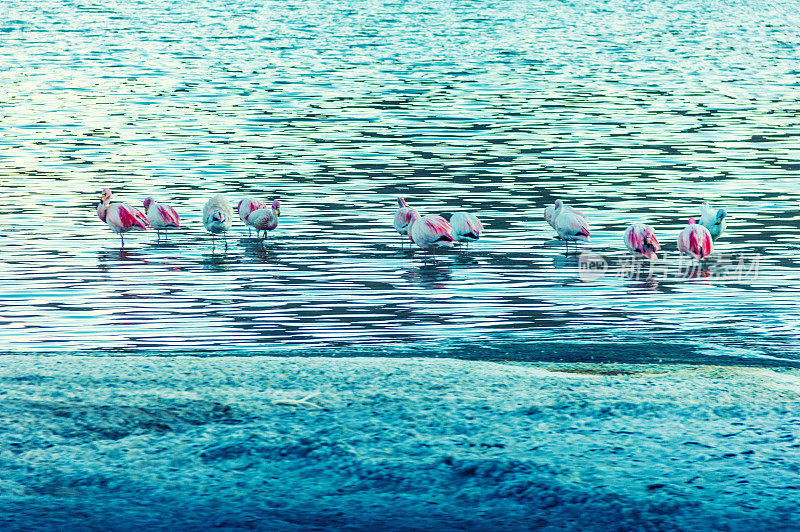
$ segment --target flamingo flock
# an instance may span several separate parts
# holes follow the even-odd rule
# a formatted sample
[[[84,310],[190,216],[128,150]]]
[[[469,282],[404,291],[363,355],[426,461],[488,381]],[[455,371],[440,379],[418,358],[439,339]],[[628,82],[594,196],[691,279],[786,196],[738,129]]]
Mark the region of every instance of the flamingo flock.
[[[437,214],[422,215],[399,196],[393,222],[394,227],[400,236],[402,248],[406,239],[431,255],[434,262],[438,248],[451,248],[458,245],[468,248],[470,243],[479,240],[484,230],[483,224],[475,214],[463,211],[453,213],[449,220]],[[124,233],[135,230],[142,231],[152,228],[156,231],[160,242],[162,230],[166,240],[169,229],[181,229],[180,216],[170,205],[158,202],[151,196],[145,198],[143,204],[145,214],[126,203],[111,203],[112,191],[104,187],[97,209],[98,217],[120,236],[120,243],[124,248]],[[715,209],[706,202],[700,206],[701,214],[699,224],[695,218],[690,218],[687,225],[678,235],[677,241],[679,252],[702,261],[713,252],[714,242],[725,230],[727,214],[724,209]],[[558,199],[544,210],[544,218],[564,243],[568,251],[570,242],[590,241],[591,231],[586,215]],[[254,197],[245,197],[238,202],[236,209],[240,220],[247,226],[250,236],[253,228],[260,240],[268,238],[268,232],[278,228],[281,202],[277,198],[268,204]],[[207,232],[211,234],[213,245],[216,236],[221,235],[227,248],[226,234],[232,227],[234,211],[229,200],[222,193],[209,198],[203,208],[203,224]],[[661,248],[653,228],[643,222],[632,222],[623,233],[624,244],[631,254],[656,261]]]
[[[705,259],[712,253],[714,240],[720,236],[725,228],[727,212],[723,209],[714,209],[707,202],[700,205],[701,213],[701,220],[699,225],[694,218],[690,218],[686,227],[679,233],[677,241],[679,252],[699,260]],[[584,215],[578,211],[563,204],[562,200],[558,199],[553,206],[546,207],[544,213],[545,220],[557,231],[559,237],[567,242],[577,240],[589,240],[590,231]],[[626,247],[631,254],[655,260],[661,247],[652,227],[641,222],[633,222],[624,232],[623,237]]]

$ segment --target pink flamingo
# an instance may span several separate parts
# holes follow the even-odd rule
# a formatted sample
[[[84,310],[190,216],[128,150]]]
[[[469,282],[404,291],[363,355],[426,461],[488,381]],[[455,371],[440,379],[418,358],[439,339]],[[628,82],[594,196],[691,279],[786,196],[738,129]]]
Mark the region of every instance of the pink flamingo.
[[[699,260],[703,259],[712,253],[713,249],[713,240],[711,234],[707,228],[697,223],[694,218],[689,218],[687,227],[681,231],[678,237],[678,247],[681,253],[689,255]]]
[[[166,204],[155,202],[152,197],[148,196],[143,203],[147,219],[151,227],[157,231],[158,238],[160,241],[160,231],[164,230],[166,239],[168,236],[167,230],[171,227],[176,228],[180,228],[180,220],[179,216],[173,208]]]
[[[398,197],[397,200],[399,208],[396,211],[394,217],[394,226],[396,230],[400,235],[401,239],[401,247],[403,247],[405,239],[402,237],[408,235],[408,230],[410,223],[419,219],[420,217],[419,213],[413,208],[409,207],[404,198]]]
[[[121,241],[121,246],[124,247],[124,240],[123,233],[132,230],[146,230],[150,225],[147,219],[139,210],[124,203],[109,203],[113,192],[108,188],[103,188],[101,199],[97,209],[97,214],[101,221],[105,222],[112,230],[120,235]]]
[[[442,217],[437,215],[427,215],[416,220],[412,220],[409,224],[408,229],[408,235],[411,241],[416,244],[422,249],[431,251],[433,255],[433,260],[435,264],[435,249],[438,247],[453,247],[455,239],[453,229],[448,221]]]
[[[478,240],[483,229],[483,225],[475,215],[467,212],[454,212],[450,219],[450,223],[457,241],[466,244],[468,248],[469,243]]]
[[[248,235],[251,236],[251,226],[247,220],[249,215],[255,210],[265,208],[266,204],[258,199],[251,197],[246,197],[239,201],[237,208],[239,216],[243,223],[248,226]]]
[[[656,260],[658,251],[660,251],[660,245],[655,235],[652,227],[638,222],[634,222],[628,227],[624,233],[624,239],[627,249],[632,253],[636,255],[641,255],[652,260]]]
[[[278,225],[280,213],[280,201],[276,199],[272,202],[271,207],[265,207],[254,210],[247,217],[246,223],[256,229],[257,235],[260,230],[264,230],[264,238],[267,238],[267,232],[275,229]]]
[[[571,241],[588,241],[590,237],[590,229],[585,217],[580,214],[572,208],[567,208],[560,199],[555,201],[555,206],[552,224],[560,238],[564,240],[568,250],[568,243]]]

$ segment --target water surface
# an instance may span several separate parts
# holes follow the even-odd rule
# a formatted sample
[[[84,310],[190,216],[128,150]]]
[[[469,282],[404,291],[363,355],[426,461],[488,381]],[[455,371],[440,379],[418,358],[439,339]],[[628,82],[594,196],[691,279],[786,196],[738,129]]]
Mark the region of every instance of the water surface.
[[[6,2],[0,27],[0,187],[0,349],[5,351],[224,352],[403,347],[421,355],[441,345],[528,345],[543,342],[576,342],[587,345],[692,345],[705,355],[800,358],[795,332],[800,317],[798,239],[800,232],[800,61],[800,17],[792,6],[760,2],[514,1],[412,2],[240,1],[72,2]],[[421,252],[403,250],[391,223],[398,194],[424,213],[448,214],[461,208],[477,213],[486,225],[485,237],[468,251],[445,253],[435,265],[423,263]],[[262,248],[237,220],[225,247],[212,246],[199,218],[204,201],[221,191],[235,203],[245,194],[282,201],[281,225]],[[187,227],[157,245],[154,233],[129,234],[124,248],[93,211],[105,185],[120,199],[138,205],[151,192],[174,205]],[[593,243],[581,249],[601,255],[613,266],[607,275],[588,279],[542,219],[542,209],[559,197],[584,211],[593,223]],[[676,255],[675,237],[702,200],[728,209],[729,230],[717,243],[718,259],[689,274]],[[627,223],[640,218],[654,225],[667,254],[651,277],[615,275],[625,257],[621,235]],[[759,256],[757,276],[724,276],[725,260]]]

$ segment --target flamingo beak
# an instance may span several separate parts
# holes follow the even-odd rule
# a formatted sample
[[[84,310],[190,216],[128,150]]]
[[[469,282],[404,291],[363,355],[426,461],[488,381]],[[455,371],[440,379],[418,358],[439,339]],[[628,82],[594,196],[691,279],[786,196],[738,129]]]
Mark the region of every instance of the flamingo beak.
[[[279,217],[280,215],[280,208],[279,206],[276,210],[276,213]]]
[[[646,245],[651,245],[651,239],[650,237],[646,237],[645,241]]]

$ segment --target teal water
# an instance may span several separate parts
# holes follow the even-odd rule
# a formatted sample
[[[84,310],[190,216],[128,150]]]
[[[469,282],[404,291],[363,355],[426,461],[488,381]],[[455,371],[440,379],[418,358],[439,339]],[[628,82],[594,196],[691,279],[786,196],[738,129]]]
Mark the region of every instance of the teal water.
[[[612,1],[327,2],[323,1],[4,2],[0,27],[0,351],[204,352],[402,348],[421,355],[440,346],[578,342],[610,349],[631,344],[692,346],[703,356],[800,358],[796,329],[800,317],[798,241],[800,234],[800,14],[793,3],[693,1],[679,3]],[[486,225],[485,237],[468,251],[446,252],[435,265],[423,263],[420,252],[403,251],[390,223],[398,194],[424,213],[476,212]],[[236,220],[226,251],[212,247],[199,218],[204,201],[219,191],[235,202],[244,195],[282,199],[282,222],[263,250]],[[117,199],[138,205],[149,192],[173,204],[187,227],[159,245],[151,233],[128,234],[125,249],[93,212],[104,185],[113,188]],[[541,212],[558,197],[583,210],[592,221],[594,242],[582,248],[605,258],[612,269],[598,277],[584,275],[578,256],[565,254]],[[693,273],[676,255],[675,237],[703,200],[729,210],[729,230],[717,243],[716,257]],[[653,223],[667,253],[652,274],[624,275],[622,232],[631,220]],[[746,275],[728,275],[728,265],[746,258]]]

